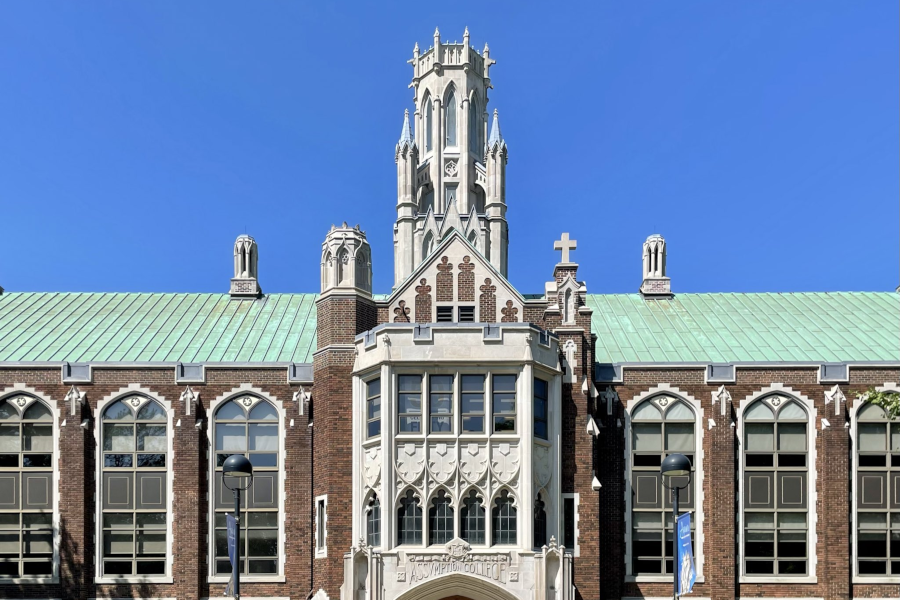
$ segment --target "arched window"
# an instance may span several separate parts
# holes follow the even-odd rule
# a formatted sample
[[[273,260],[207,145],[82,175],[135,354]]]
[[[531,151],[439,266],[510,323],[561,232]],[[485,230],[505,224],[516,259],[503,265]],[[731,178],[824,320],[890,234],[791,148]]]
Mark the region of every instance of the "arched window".
[[[461,510],[461,538],[470,544],[484,544],[486,527],[485,520],[485,509],[481,500],[475,490],[471,490],[463,502],[463,506]]]
[[[381,509],[380,502],[376,494],[370,501],[366,513],[367,544],[376,548],[381,545]]]
[[[492,538],[493,544],[517,544],[517,512],[512,499],[507,490],[503,490],[500,495],[495,501],[495,505],[492,510]]]
[[[545,505],[539,493],[534,504],[534,547],[539,548],[547,544],[547,521]]]
[[[454,512],[449,499],[444,490],[440,490],[432,501],[432,505],[429,510],[429,544],[445,544],[452,540],[454,536]]]
[[[855,484],[857,515],[857,573],[861,576],[900,576],[900,421],[890,419],[881,407],[871,404],[864,404],[857,414],[857,470]]]
[[[669,453],[681,453],[688,457],[693,465],[695,457],[695,413],[687,403],[669,396],[656,396],[639,403],[631,413],[631,480],[632,520],[631,535],[632,557],[631,566],[633,575],[659,575],[673,572],[673,559],[671,509],[671,492],[663,487],[660,472],[660,463]],[[694,492],[697,482],[692,477],[690,484],[679,492],[680,510],[694,509]],[[673,485],[683,486],[688,478],[673,478]]]
[[[743,480],[744,573],[749,576],[802,576],[808,573],[807,559],[808,505],[807,477],[808,465],[808,414],[799,402],[779,396],[768,396],[749,405],[743,414],[744,425]]]
[[[455,93],[451,91],[447,98],[446,111],[446,146],[452,147],[457,146],[457,105],[455,97]]]
[[[398,509],[398,545],[409,544],[422,544],[422,511],[419,505],[419,500],[415,497],[413,492],[410,489],[400,501],[400,505]]]
[[[425,106],[424,110],[425,112],[425,152],[430,152],[433,148],[433,105],[430,96],[426,95],[423,102]]]
[[[480,114],[477,99],[473,96],[469,104],[468,117],[469,129],[468,134],[470,151],[474,153],[480,153],[482,149],[480,137]]]
[[[223,479],[222,466],[229,455],[240,454],[247,456],[253,465],[252,493],[241,494],[242,509],[247,513],[241,518],[241,572],[247,574],[274,574],[278,572],[279,472],[279,460],[280,419],[276,408],[271,403],[255,396],[247,395],[227,401],[217,408],[214,415],[215,496],[215,573],[225,575],[232,573],[228,553],[225,515],[234,511],[233,493],[225,484],[235,486],[239,482]]]
[[[52,517],[54,489],[52,468],[54,463],[53,418],[50,410],[42,401],[22,395],[0,401],[0,468],[4,477],[0,478],[0,496],[6,499],[0,511],[0,581],[7,579],[51,577],[53,571],[53,538]]]
[[[102,460],[101,472],[102,575],[114,577],[132,575],[165,575],[166,571],[168,503],[167,499],[168,417],[164,408],[156,401],[137,395],[115,401],[104,410],[101,417]]]

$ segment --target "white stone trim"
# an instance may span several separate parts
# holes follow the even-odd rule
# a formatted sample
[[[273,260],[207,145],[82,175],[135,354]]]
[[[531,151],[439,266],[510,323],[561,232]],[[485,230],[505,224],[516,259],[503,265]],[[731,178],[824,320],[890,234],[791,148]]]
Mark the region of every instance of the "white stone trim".
[[[50,577],[36,578],[15,578],[0,582],[0,585],[24,585],[31,584],[40,585],[55,584],[59,583],[61,528],[59,509],[60,485],[60,471],[59,430],[61,426],[60,418],[64,416],[64,411],[60,410],[55,401],[45,394],[23,383],[14,383],[13,385],[0,390],[0,400],[15,394],[26,394],[42,401],[51,412],[53,419],[52,433],[53,437],[53,506],[52,511],[53,545],[52,571]]]
[[[858,424],[857,414],[867,402],[863,399],[865,394],[855,396],[852,406],[847,407],[850,412],[850,444],[852,456],[851,461],[850,489],[851,503],[851,528],[852,550],[851,557],[852,563],[851,568],[852,584],[890,584],[897,585],[900,581],[900,576],[861,576],[858,572],[858,557],[857,496],[858,450],[857,446]],[[884,385],[875,387],[877,392],[895,391],[900,392],[900,386],[894,382],[885,382]]]
[[[110,584],[174,583],[172,572],[174,539],[173,529],[174,513],[173,507],[174,489],[174,410],[171,402],[161,395],[139,384],[133,383],[107,395],[97,403],[94,420],[94,453],[96,465],[95,480],[95,565],[94,582],[98,584]],[[100,446],[102,438],[102,414],[107,406],[124,397],[135,394],[142,395],[159,403],[167,413],[167,488],[166,497],[167,511],[166,534],[167,546],[165,575],[155,576],[138,575],[118,577],[103,577],[102,572],[102,498],[102,450]]]
[[[817,529],[818,517],[816,508],[817,504],[817,452],[816,443],[818,436],[818,430],[816,426],[817,412],[814,402],[804,395],[781,383],[773,383],[742,399],[736,409],[736,448],[739,456],[738,467],[738,512],[736,516],[736,536],[738,543],[737,559],[739,563],[739,583],[817,583]],[[808,469],[808,535],[807,540],[809,563],[807,577],[767,576],[746,576],[743,558],[743,513],[744,509],[743,478],[744,471],[743,448],[743,412],[753,401],[773,394],[782,394],[793,398],[805,407],[809,416],[807,433]]]
[[[315,509],[314,520],[314,555],[316,559],[327,557],[327,545],[328,533],[327,529],[328,517],[328,494],[315,496],[314,511]],[[324,505],[322,529],[324,538],[320,547],[318,536],[319,528],[319,508],[320,502]]]
[[[636,576],[632,574],[632,564],[631,517],[632,513],[631,490],[631,414],[634,408],[643,401],[657,395],[672,395],[687,403],[695,413],[695,453],[694,476],[696,493],[694,515],[696,542],[695,565],[697,574],[696,582],[701,583],[705,582],[703,571],[705,559],[704,547],[705,543],[704,530],[705,513],[704,508],[704,473],[705,453],[703,444],[706,428],[704,428],[704,411],[700,401],[689,394],[667,383],[661,383],[627,401],[624,412],[625,426],[624,460],[626,465],[624,486],[625,504],[625,582],[672,582],[672,576]]]
[[[214,487],[215,483],[214,434],[215,413],[219,406],[237,396],[245,394],[255,395],[268,401],[274,406],[279,415],[279,509],[278,572],[272,575],[256,576],[242,576],[240,581],[248,583],[258,582],[275,583],[285,583],[284,567],[286,560],[285,552],[286,522],[286,475],[285,471],[286,455],[286,431],[287,415],[283,402],[258,387],[248,383],[244,383],[217,397],[210,404],[206,418],[208,464],[207,471],[208,491],[207,496],[209,507],[207,516],[209,525],[207,538],[208,568],[207,583],[228,583],[231,575],[215,575],[215,559],[214,528],[215,510]]]

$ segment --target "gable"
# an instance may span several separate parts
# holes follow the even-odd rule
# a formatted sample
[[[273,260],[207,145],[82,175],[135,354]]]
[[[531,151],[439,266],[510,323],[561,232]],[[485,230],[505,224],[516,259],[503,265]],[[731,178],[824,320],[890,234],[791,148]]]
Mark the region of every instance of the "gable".
[[[460,306],[465,310],[474,310],[474,322],[522,322],[524,299],[513,287],[458,231],[453,230],[432,253],[388,299],[390,322],[415,322],[428,323],[437,321],[438,306],[452,309],[453,321],[459,321]]]

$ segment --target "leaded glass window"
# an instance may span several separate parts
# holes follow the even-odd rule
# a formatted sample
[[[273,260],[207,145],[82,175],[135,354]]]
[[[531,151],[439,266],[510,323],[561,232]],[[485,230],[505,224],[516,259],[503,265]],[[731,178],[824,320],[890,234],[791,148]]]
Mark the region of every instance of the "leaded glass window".
[[[495,504],[492,510],[492,530],[493,544],[516,544],[517,540],[517,512],[512,499],[507,490],[503,490],[495,501]]]
[[[366,391],[367,437],[371,438],[380,435],[381,431],[381,392],[380,379],[376,378],[366,383]]]
[[[167,497],[168,419],[165,409],[155,401],[139,395],[112,402],[103,412],[101,418],[102,460],[101,467],[102,576],[111,577],[139,575],[166,575],[168,501]]]
[[[432,501],[432,505],[429,510],[429,544],[445,544],[452,540],[454,536],[454,511],[451,505],[450,499],[447,495],[444,490],[440,490]]]
[[[890,419],[881,407],[867,403],[859,410],[857,418],[857,468],[855,489],[857,510],[857,571],[860,576],[900,576],[900,422],[896,419]]]
[[[422,433],[422,377],[418,375],[399,375],[398,380],[398,404],[399,432],[404,433]]]
[[[52,511],[54,490],[52,469],[54,459],[53,418],[50,410],[42,401],[22,395],[0,401],[0,494],[4,499],[0,512],[0,580],[16,578],[40,578],[52,576],[53,542]]]
[[[484,433],[485,407],[485,377],[481,375],[461,375],[461,413],[462,431],[466,433]]]
[[[279,511],[280,418],[277,409],[268,401],[252,396],[243,396],[223,403],[214,413],[215,502],[215,574],[231,574],[231,565],[228,557],[225,515],[234,511],[234,499],[232,490],[228,489],[222,470],[225,459],[234,454],[242,454],[248,457],[254,468],[252,487],[241,494],[241,573],[257,575],[276,574],[278,561]],[[227,483],[234,487],[240,483],[230,477]]]
[[[534,436],[547,441],[548,438],[548,383],[540,378],[534,378]]]
[[[744,412],[743,485],[744,512],[742,521],[744,530],[744,573],[749,576],[802,576],[808,574],[808,491],[807,486],[808,416],[806,410],[797,402],[777,395],[754,401]]]
[[[381,504],[376,494],[370,501],[366,513],[367,544],[376,548],[381,545]]]
[[[446,117],[446,146],[457,146],[457,105],[454,92],[451,91],[447,98]]]
[[[431,375],[429,379],[429,401],[430,429],[431,433],[451,433],[453,418],[452,412],[453,398],[453,375]]]
[[[537,495],[534,507],[534,547],[539,548],[547,544],[547,519],[544,502],[543,502],[540,494]]]
[[[408,490],[403,498],[401,498],[400,503],[397,522],[398,526],[398,545],[409,544],[414,544],[418,545],[422,543],[422,510],[419,505],[419,501],[411,490]]]
[[[671,492],[663,486],[660,470],[661,461],[670,453],[683,453],[693,464],[696,446],[695,433],[695,412],[685,402],[669,396],[656,396],[639,403],[631,412],[631,496],[632,500],[631,529],[631,569],[633,575],[660,575],[673,572],[673,558],[671,505]],[[690,483],[679,491],[680,510],[694,509],[694,490],[698,482],[690,477]],[[688,477],[675,477],[671,484],[681,486],[687,484]],[[566,518],[566,525],[573,523],[566,537],[574,537],[574,518]],[[574,516],[574,499],[571,510]]]
[[[485,510],[482,500],[475,490],[471,490],[464,500],[461,512],[461,538],[470,544],[485,544],[486,519]]]
[[[492,389],[493,429],[494,433],[515,432],[516,428],[516,375],[492,375]]]

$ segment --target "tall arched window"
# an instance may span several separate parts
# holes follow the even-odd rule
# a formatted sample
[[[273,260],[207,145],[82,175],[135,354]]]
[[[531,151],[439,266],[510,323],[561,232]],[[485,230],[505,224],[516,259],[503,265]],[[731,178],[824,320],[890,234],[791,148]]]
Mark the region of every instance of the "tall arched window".
[[[411,490],[408,490],[403,498],[401,498],[398,510],[398,545],[409,544],[422,544],[422,510],[419,505],[419,501]]]
[[[534,504],[534,547],[539,548],[547,544],[547,521],[545,505],[539,493]]]
[[[102,547],[101,575],[112,577],[134,575],[166,575],[168,502],[167,497],[168,437],[166,411],[159,403],[143,396],[136,395],[113,402],[102,413],[101,511]]]
[[[366,513],[367,544],[373,547],[377,547],[381,545],[381,509],[380,502],[376,494],[370,501]]]
[[[495,504],[492,510],[492,538],[493,544],[517,544],[517,512],[513,503],[513,499],[507,490],[503,490],[500,495],[495,501]]]
[[[808,464],[808,413],[799,402],[779,396],[768,396],[749,405],[743,414],[744,425],[743,480],[744,573],[749,576],[802,576],[808,574],[808,490],[807,486]]]
[[[473,96],[469,103],[468,118],[468,126],[469,147],[471,152],[476,153],[480,153],[482,148],[480,137],[480,114],[477,99]]]
[[[241,498],[243,515],[241,519],[241,572],[247,574],[274,574],[278,572],[279,528],[279,457],[280,421],[277,409],[269,402],[255,396],[247,395],[227,401],[216,409],[214,416],[215,495],[215,573],[226,575],[232,573],[228,553],[225,515],[234,511],[233,492],[226,487],[221,467],[230,455],[242,454],[248,457],[253,466],[252,493],[242,493]],[[233,487],[239,482],[230,479],[227,484]]]
[[[867,403],[857,413],[857,469],[855,487],[857,514],[857,573],[861,576],[900,576],[900,420],[890,419],[881,407]]]
[[[424,110],[425,114],[425,126],[424,124],[425,132],[425,152],[430,152],[433,148],[433,105],[430,96],[426,95],[423,102],[425,106]]]
[[[440,490],[432,501],[432,505],[429,510],[429,544],[445,544],[452,540],[454,536],[454,511],[451,505],[450,499],[447,495],[444,490]]]
[[[0,493],[4,500],[0,512],[0,581],[7,579],[51,577],[53,570],[53,538],[52,517],[54,488],[52,467],[54,463],[53,420],[51,411],[43,402],[29,396],[21,395],[0,401]]]
[[[463,506],[461,510],[461,538],[470,544],[484,544],[486,528],[485,520],[486,516],[482,500],[475,490],[471,490],[463,502]]]
[[[455,93],[452,90],[447,97],[446,112],[446,146],[454,147],[457,146],[457,105],[455,97]]]
[[[683,453],[694,464],[696,447],[695,438],[695,413],[687,403],[670,396],[656,396],[639,403],[631,413],[631,487],[632,513],[631,517],[632,575],[659,575],[673,572],[672,522],[670,517],[672,504],[670,491],[663,487],[660,474],[660,463],[670,453]],[[690,484],[679,492],[679,506],[682,511],[694,508],[695,478],[691,478]],[[688,478],[673,478],[673,485],[683,486]]]

